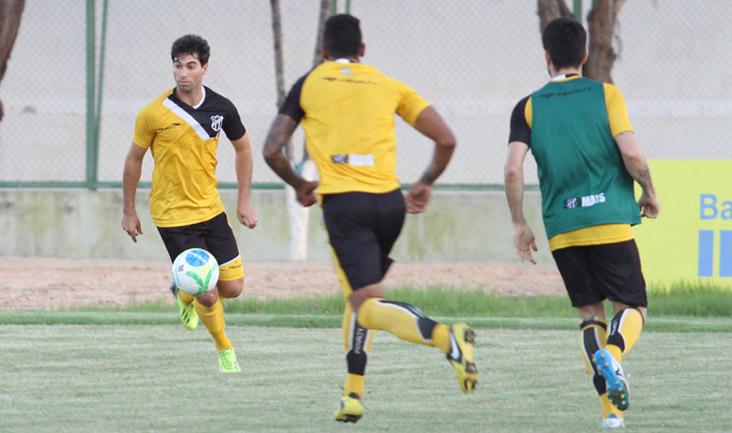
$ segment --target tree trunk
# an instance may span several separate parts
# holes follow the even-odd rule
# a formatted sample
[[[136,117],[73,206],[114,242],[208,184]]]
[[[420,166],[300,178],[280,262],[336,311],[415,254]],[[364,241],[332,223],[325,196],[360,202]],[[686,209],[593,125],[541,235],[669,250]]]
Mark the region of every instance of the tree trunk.
[[[322,45],[324,28],[326,22],[329,17],[329,12],[331,8],[332,0],[321,0],[319,18],[317,36],[315,48],[315,52],[313,66],[317,66],[323,59],[321,54],[320,49]]]
[[[626,0],[593,0],[592,8],[587,16],[589,31],[589,54],[588,59],[583,69],[583,75],[596,80],[609,83],[613,82],[611,74],[614,62],[617,57],[612,45],[613,43],[617,15]]]
[[[284,80],[284,61],[280,4],[279,0],[270,0],[271,8],[273,36],[274,50],[275,72],[276,89],[277,99],[276,103],[278,110],[284,102],[286,95]],[[292,161],[293,151],[293,146],[289,140],[285,147],[285,153]]]
[[[284,62],[282,38],[281,17],[281,13],[279,0],[270,0],[271,5],[272,23],[274,46],[274,55],[277,101],[276,103],[278,108],[281,106],[285,98],[284,75]]]
[[[593,0],[592,7],[587,17],[589,45],[588,50],[588,59],[583,68],[583,75],[589,78],[604,82],[613,83],[611,73],[614,61],[617,57],[612,45],[613,41],[617,15],[626,0]],[[573,17],[574,15],[563,0],[538,0],[538,12],[540,23],[540,34],[549,21],[561,17]]]
[[[24,9],[24,0],[0,0],[0,82],[4,77],[7,66],[7,62],[9,58],[16,38],[20,23],[21,16]],[[2,102],[0,102],[0,121],[4,114]]]
[[[538,0],[538,13],[540,21],[540,35],[542,32],[546,25],[553,19],[561,17],[574,17],[573,13],[566,4],[564,0]]]

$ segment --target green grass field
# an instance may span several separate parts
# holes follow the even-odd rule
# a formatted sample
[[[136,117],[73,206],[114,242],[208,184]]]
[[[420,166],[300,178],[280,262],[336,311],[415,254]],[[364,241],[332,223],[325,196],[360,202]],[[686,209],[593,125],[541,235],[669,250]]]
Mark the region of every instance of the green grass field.
[[[62,311],[0,311],[0,432],[353,432],[583,432],[599,430],[600,404],[580,358],[578,321],[565,296],[509,298],[481,293],[433,289],[419,292],[408,288],[389,292],[391,298],[413,303],[435,319],[446,321],[467,320],[478,332],[475,355],[480,374],[478,389],[471,395],[461,394],[451,366],[436,349],[405,343],[383,332],[377,334],[367,370],[364,418],[356,425],[341,425],[332,419],[346,374],[339,330],[343,300],[339,296],[263,301],[244,299],[226,301],[227,333],[235,344],[244,373],[234,375],[219,374],[214,343],[203,327],[191,333],[178,323],[174,302],[136,304],[122,308],[87,308]],[[627,432],[732,432],[732,293],[708,288],[676,289],[650,295],[650,320],[640,340],[622,364],[631,377],[632,401],[626,416]]]
[[[423,432],[583,432],[599,430],[599,403],[580,359],[577,331],[558,329],[508,329],[500,327],[479,328],[475,354],[480,373],[480,386],[472,396],[460,392],[452,369],[436,349],[409,344],[384,333],[377,333],[367,372],[364,418],[357,425],[342,425],[332,420],[345,373],[339,329],[228,325],[227,332],[236,346],[244,373],[233,376],[218,373],[215,349],[207,332],[202,327],[191,333],[178,324],[153,324],[71,325],[0,325],[0,432]],[[732,428],[732,343],[728,332],[673,332],[647,331],[624,362],[625,373],[631,373],[632,405],[625,418],[628,432],[729,432]],[[244,323],[248,318],[231,313],[229,323]]]

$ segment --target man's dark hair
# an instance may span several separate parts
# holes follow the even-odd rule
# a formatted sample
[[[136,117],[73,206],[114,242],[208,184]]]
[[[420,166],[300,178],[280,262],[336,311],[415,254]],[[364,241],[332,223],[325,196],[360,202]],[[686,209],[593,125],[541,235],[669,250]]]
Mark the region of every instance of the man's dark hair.
[[[358,56],[361,52],[362,38],[359,19],[350,15],[344,14],[339,14],[331,17],[326,21],[323,37],[323,47],[333,58]]]
[[[585,30],[581,24],[573,18],[561,17],[553,20],[548,23],[544,29],[542,36],[542,41],[544,49],[548,51],[549,55],[556,70],[568,67],[576,67],[581,65],[585,54],[587,35]]]
[[[171,59],[174,61],[183,55],[188,54],[192,55],[198,59],[202,66],[207,64],[210,56],[210,48],[206,40],[200,36],[191,34],[180,37],[174,42],[171,49]]]

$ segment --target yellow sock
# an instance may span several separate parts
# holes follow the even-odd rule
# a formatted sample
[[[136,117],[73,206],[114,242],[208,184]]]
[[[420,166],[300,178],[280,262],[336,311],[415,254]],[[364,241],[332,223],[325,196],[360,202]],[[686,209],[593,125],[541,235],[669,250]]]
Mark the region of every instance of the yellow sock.
[[[178,291],[178,295],[181,300],[185,305],[189,305],[195,300],[194,296],[183,292],[179,290]]]
[[[611,414],[615,414],[619,419],[623,419],[623,412],[616,408],[610,401],[606,393],[601,395],[600,396],[603,414],[603,418],[608,418]]]
[[[434,346],[440,349],[447,354],[450,349],[450,337],[449,326],[439,323],[434,327],[432,334],[432,338]]]
[[[344,388],[344,396],[347,396],[352,393],[355,393],[359,395],[359,397],[363,397],[364,393],[364,375],[350,374],[350,372],[347,376],[346,382]]]
[[[218,298],[216,302],[212,307],[207,307],[197,302],[195,304],[195,308],[200,320],[205,324],[209,332],[215,341],[217,350],[221,350],[233,347],[231,342],[225,334],[224,330],[225,328],[224,313],[223,306]]]
[[[367,329],[384,330],[403,340],[429,346],[436,346],[433,340],[433,330],[440,324],[428,318],[417,308],[409,304],[385,300],[384,298],[371,298],[364,302],[357,313],[357,318],[360,325]]]
[[[638,309],[634,308],[627,308],[617,313],[611,322],[610,331],[607,340],[606,348],[619,363],[624,356],[638,340],[644,324],[644,320],[642,315]]]

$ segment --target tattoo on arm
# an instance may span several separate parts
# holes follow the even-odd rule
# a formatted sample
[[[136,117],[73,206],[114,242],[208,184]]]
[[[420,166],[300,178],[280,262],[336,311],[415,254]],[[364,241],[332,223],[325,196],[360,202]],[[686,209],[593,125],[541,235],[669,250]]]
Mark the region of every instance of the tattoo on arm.
[[[420,180],[420,182],[421,182],[428,185],[432,185],[440,174],[438,169],[432,164],[423,175]]]
[[[651,179],[650,170],[647,165],[642,168],[636,172],[634,178],[644,190],[646,190],[651,187],[652,183]]]
[[[298,125],[295,121],[288,116],[282,115],[278,115],[273,122],[266,140],[264,152],[266,154],[271,154],[280,151],[287,144]]]
[[[286,155],[284,154],[283,149],[289,141],[298,123],[288,116],[279,114],[275,119],[272,124],[265,142],[263,153],[266,162],[281,179],[296,189],[300,187],[304,181],[296,171],[292,167]]]

